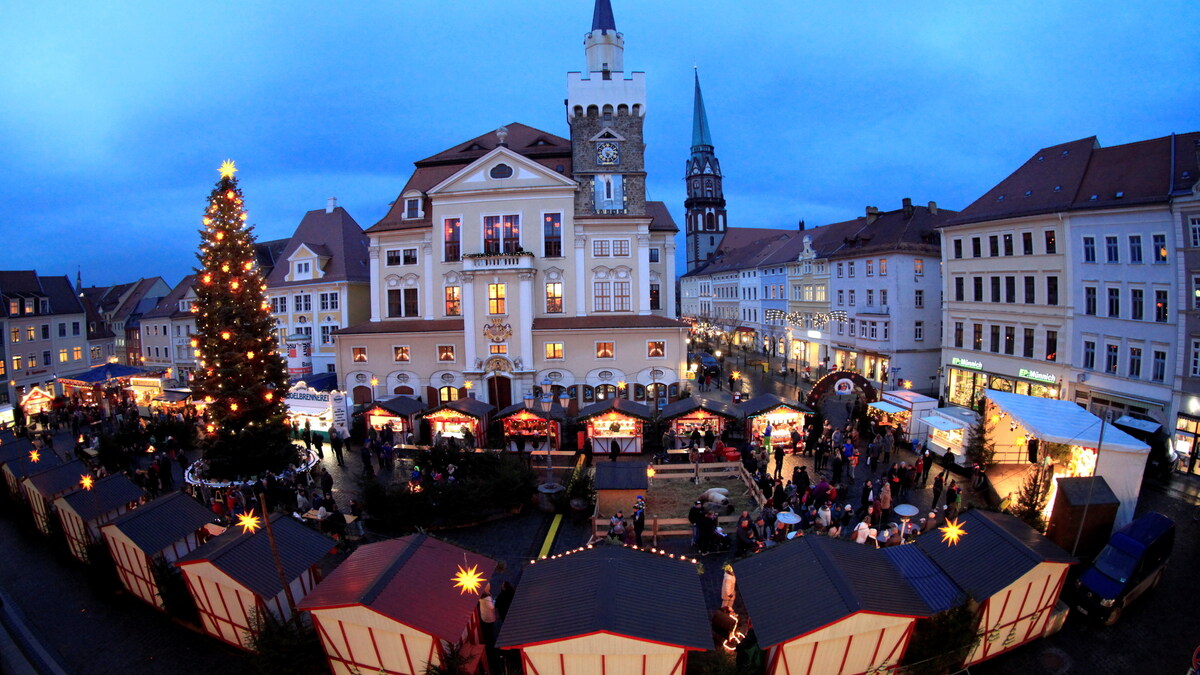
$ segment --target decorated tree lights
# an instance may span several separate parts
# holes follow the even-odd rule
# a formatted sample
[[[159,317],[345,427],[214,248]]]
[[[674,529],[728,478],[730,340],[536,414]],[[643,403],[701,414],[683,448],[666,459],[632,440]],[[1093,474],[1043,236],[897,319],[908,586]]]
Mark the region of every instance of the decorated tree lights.
[[[232,161],[226,160],[220,167],[220,179],[211,194],[203,219],[195,289],[197,299],[191,310],[196,317],[196,333],[190,341],[197,365],[192,386],[194,398],[205,401],[208,416],[206,458],[210,477],[228,479],[255,475],[267,470],[279,471],[297,460],[296,450],[289,439],[284,400],[288,387],[285,363],[278,353],[265,280],[255,264],[254,239]]]

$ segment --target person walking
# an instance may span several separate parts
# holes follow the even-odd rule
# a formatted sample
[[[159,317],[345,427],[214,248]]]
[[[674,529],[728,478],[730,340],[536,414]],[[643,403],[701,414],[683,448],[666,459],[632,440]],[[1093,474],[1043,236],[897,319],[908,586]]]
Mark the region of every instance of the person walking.
[[[343,447],[343,442],[340,431],[335,428],[330,430],[330,443],[338,466],[344,466]]]
[[[935,478],[933,482],[931,504],[935,509],[939,499],[943,492],[945,485],[945,479],[946,471],[942,470]]]
[[[779,444],[774,447],[774,456],[775,464],[773,477],[777,479],[782,479],[783,475],[783,465],[785,453],[785,447],[781,444]]]

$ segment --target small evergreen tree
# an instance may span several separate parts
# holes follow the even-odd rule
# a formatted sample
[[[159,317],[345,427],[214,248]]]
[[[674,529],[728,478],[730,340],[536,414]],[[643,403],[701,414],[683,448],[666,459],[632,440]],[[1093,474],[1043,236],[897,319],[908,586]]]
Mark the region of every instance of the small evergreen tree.
[[[203,221],[195,287],[197,301],[192,309],[196,316],[197,334],[191,339],[198,366],[192,386],[196,398],[205,401],[210,422],[208,444],[205,454],[212,476],[227,478],[252,475],[267,470],[282,470],[297,457],[288,435],[284,397],[288,389],[287,372],[272,331],[274,324],[265,292],[265,280],[255,263],[254,238],[231,161],[221,166],[221,177],[211,194]]]
[[[989,431],[984,414],[981,414],[979,422],[969,429],[964,444],[964,452],[971,464],[977,464],[986,469],[991,464],[995,451],[995,446],[989,439]],[[986,399],[981,399],[980,408],[986,412]]]
[[[1044,532],[1047,524],[1046,519],[1043,513],[1047,503],[1050,481],[1052,475],[1049,469],[1038,464],[1027,475],[1017,495],[1015,502],[1009,509],[1010,513],[1040,532]]]

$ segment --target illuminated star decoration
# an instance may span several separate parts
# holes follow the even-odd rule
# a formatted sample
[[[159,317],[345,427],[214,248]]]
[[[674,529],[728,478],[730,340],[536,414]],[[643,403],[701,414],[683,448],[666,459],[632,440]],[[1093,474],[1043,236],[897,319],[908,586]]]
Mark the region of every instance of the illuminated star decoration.
[[[460,565],[456,574],[453,578],[456,587],[460,588],[460,593],[464,594],[468,592],[478,593],[480,587],[483,581],[482,575],[478,572],[477,565],[473,565],[468,569]]]
[[[40,452],[37,450],[31,450],[29,454],[29,458],[31,462],[35,463],[39,462],[40,458]]]
[[[942,541],[952,546],[957,544],[960,538],[967,533],[960,522],[951,518],[944,526],[938,529],[942,534]]]
[[[84,490],[91,490],[94,484],[94,478],[90,475],[82,475],[80,482],[81,485]]]
[[[239,515],[237,525],[243,528],[243,532],[248,532],[252,533],[261,527],[260,519],[252,513],[244,513]]]
[[[226,159],[221,165],[219,169],[222,178],[228,178],[232,179],[237,170],[238,170],[232,160]]]

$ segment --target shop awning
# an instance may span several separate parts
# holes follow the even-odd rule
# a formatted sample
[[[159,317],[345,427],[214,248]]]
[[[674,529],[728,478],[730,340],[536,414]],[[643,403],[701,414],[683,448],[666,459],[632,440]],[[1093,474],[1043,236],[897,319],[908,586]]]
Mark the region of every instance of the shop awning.
[[[920,421],[931,427],[944,431],[951,431],[965,428],[963,424],[938,416],[922,417]]]
[[[1122,416],[1114,421],[1114,424],[1138,430],[1147,433],[1152,434],[1158,431],[1162,427],[1159,423],[1151,421],[1134,418],[1130,416]]]
[[[158,402],[176,403],[187,400],[191,395],[191,391],[165,390],[164,392],[154,397],[152,400]]]
[[[146,370],[141,368],[115,363],[107,363],[83,372],[59,377],[59,381],[68,381],[89,384],[98,384],[107,382],[111,380],[125,378],[145,374]]]
[[[887,414],[892,414],[906,411],[904,409],[885,401],[878,401],[870,404],[869,408],[873,408]]]

